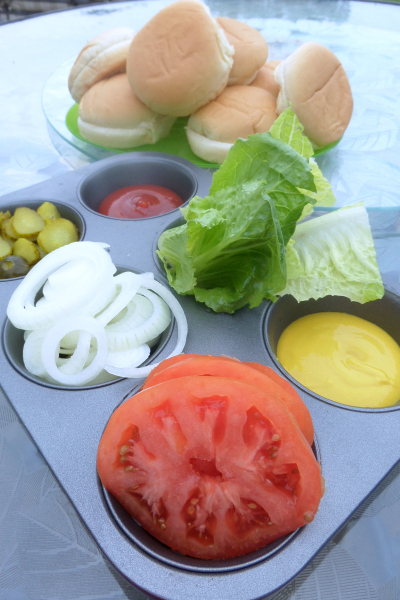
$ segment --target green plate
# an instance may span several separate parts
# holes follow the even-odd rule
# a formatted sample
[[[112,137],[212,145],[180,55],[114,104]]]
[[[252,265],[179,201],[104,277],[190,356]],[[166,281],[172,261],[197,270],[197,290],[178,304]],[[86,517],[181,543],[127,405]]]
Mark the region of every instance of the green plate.
[[[141,152],[145,151],[171,154],[185,159],[202,168],[214,169],[218,169],[220,165],[208,162],[200,158],[193,153],[188,143],[185,128],[189,117],[184,118],[177,118],[173,125],[169,134],[154,144],[149,144],[127,149],[115,149],[93,144],[91,145],[117,153],[136,152]],[[65,121],[68,129],[74,136],[87,143],[89,143],[80,135],[78,127],[78,118],[79,104],[74,104],[67,113]],[[314,151],[314,156],[318,156],[326,152],[336,146],[340,140]]]
[[[185,159],[202,168],[213,169],[217,169],[221,165],[208,162],[196,156],[192,151],[187,140],[185,128],[188,118],[177,118],[173,125],[169,134],[154,144],[148,144],[137,147],[126,149],[119,149],[109,148],[93,144],[92,145],[117,153],[136,152],[157,152],[171,154]],[[65,122],[68,129],[74,136],[87,143],[89,143],[80,135],[77,123],[79,106],[78,104],[74,104],[67,113]]]

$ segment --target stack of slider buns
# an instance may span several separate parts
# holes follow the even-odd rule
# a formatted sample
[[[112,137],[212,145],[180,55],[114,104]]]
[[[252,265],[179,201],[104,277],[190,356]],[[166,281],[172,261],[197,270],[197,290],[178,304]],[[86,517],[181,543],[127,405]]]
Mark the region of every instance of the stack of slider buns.
[[[306,42],[284,60],[268,60],[268,43],[257,30],[237,20],[225,17],[213,18],[207,6],[199,0],[178,0],[160,11],[136,33],[125,27],[112,29],[97,36],[84,47],[72,67],[68,82],[70,93],[79,106],[78,128],[83,138],[94,144],[121,149],[155,143],[168,134],[177,117],[188,117],[186,131],[189,144],[193,152],[206,161],[221,164],[237,138],[247,139],[251,134],[267,132],[279,114],[291,106],[316,149],[339,140],[349,124],[353,106],[350,84],[339,60],[331,50],[315,42]]]

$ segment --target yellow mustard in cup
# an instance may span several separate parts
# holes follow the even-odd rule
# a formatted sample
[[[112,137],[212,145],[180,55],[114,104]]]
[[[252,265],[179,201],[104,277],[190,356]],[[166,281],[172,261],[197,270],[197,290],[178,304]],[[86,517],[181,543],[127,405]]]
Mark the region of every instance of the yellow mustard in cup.
[[[308,389],[326,398],[345,405],[367,408],[381,408],[395,405],[400,399],[400,347],[388,333],[378,326],[368,321],[350,314],[337,312],[321,312],[302,317],[290,324],[283,332],[278,342],[277,359],[290,375]]]

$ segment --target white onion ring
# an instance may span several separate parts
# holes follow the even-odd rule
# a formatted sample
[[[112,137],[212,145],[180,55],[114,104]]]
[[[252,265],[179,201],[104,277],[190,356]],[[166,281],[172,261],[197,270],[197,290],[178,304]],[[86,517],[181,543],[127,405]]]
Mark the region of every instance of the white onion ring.
[[[169,289],[154,279],[153,281],[146,281],[146,286],[148,289],[153,291],[161,297],[168,305],[176,319],[178,331],[178,339],[174,351],[170,354],[168,358],[182,353],[186,342],[188,331],[188,326],[185,313],[178,301]]]
[[[46,377],[47,373],[43,365],[41,358],[41,349],[44,338],[48,330],[36,330],[30,332],[27,336],[23,348],[23,360],[25,367],[30,373],[39,377]]]
[[[104,370],[115,367],[120,368],[132,368],[137,367],[141,364],[147,359],[150,354],[150,347],[146,344],[144,344],[135,348],[123,351],[113,352],[109,352],[106,365]]]
[[[147,342],[147,345],[151,348],[156,345],[159,342],[161,335],[160,333],[159,335],[152,339]]]
[[[180,304],[172,293],[160,283],[147,277],[143,286],[153,291],[161,297],[168,305],[175,317],[178,331],[178,337],[176,345],[172,353],[166,358],[170,358],[179,354],[183,351],[186,341],[188,329],[186,316]],[[126,368],[120,367],[109,367],[106,369],[109,373],[120,377],[137,378],[146,377],[159,363],[139,367]]]
[[[61,372],[67,375],[75,375],[81,372],[84,368],[88,360],[91,344],[91,334],[85,331],[80,333],[77,346],[73,353],[66,361],[63,365],[58,365],[56,360],[56,364]]]
[[[106,328],[107,332],[123,332],[129,329],[133,329],[139,326],[147,320],[151,315],[153,311],[153,305],[150,300],[149,300],[139,293],[137,293],[124,309],[112,320],[108,323]]]
[[[104,327],[121,312],[129,303],[137,293],[142,283],[142,277],[134,273],[127,271],[115,276],[113,279],[117,287],[121,288],[119,292],[109,306],[102,312],[96,316],[96,320],[100,322]]]
[[[75,317],[67,318],[49,329],[44,337],[41,349],[41,357],[43,365],[50,377],[57,382],[62,384],[75,386],[80,385],[85,385],[97,377],[104,368],[107,359],[108,351],[107,337],[105,333],[104,327],[93,318],[84,316],[79,316]],[[77,330],[86,332],[95,338],[97,345],[97,351],[95,357],[89,366],[85,367],[78,373],[69,374],[65,372],[67,363],[58,368],[57,361],[60,341],[68,332]],[[69,360],[73,360],[73,356]],[[63,368],[64,372],[60,370]]]
[[[126,272],[114,276],[116,269],[105,249],[110,246],[94,242],[76,242],[60,248],[42,259],[29,273],[14,292],[8,305],[7,314],[14,326],[25,330],[23,355],[25,367],[33,374],[64,385],[73,386],[85,385],[109,374],[119,377],[145,377],[157,364],[139,367],[150,355],[150,346],[158,340],[160,335],[168,326],[171,320],[170,308],[176,319],[178,330],[178,339],[174,350],[169,356],[180,354],[184,347],[187,335],[187,323],[184,311],[172,293],[154,279],[153,273],[137,274]],[[115,348],[109,343],[106,327],[111,335],[131,338],[126,348]],[[43,286],[43,296],[36,301],[37,294]],[[71,355],[60,359],[60,354]],[[152,306],[150,311],[148,300]]]
[[[129,314],[118,322],[118,326],[105,327],[109,345],[109,350],[113,352],[128,350],[139,346],[158,336],[163,331],[167,328],[171,320],[171,312],[166,302],[159,296],[142,287],[134,298],[132,302],[135,303],[137,298],[141,296],[150,301],[152,306],[152,311],[148,318],[138,323],[137,319],[130,318]]]
[[[74,313],[81,308],[91,304],[104,287],[116,269],[109,255],[105,250],[109,245],[95,242],[74,242],[58,249],[46,255],[25,277],[12,295],[7,308],[7,316],[14,326],[21,329],[44,329],[54,324],[61,318]],[[67,294],[66,297],[60,296],[57,302],[41,302],[38,307],[34,304],[37,293],[49,277],[55,270],[78,258],[83,258],[91,262],[91,285],[87,285],[75,289],[74,295]],[[86,284],[90,282],[89,277]]]

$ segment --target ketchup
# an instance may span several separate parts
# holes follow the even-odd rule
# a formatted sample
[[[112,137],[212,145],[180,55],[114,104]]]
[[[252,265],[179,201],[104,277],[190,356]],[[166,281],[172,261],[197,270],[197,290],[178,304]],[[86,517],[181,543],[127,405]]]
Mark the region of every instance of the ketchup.
[[[183,204],[182,199],[172,191],[164,187],[152,185],[135,185],[118,189],[105,198],[98,209],[99,213],[110,217],[130,219],[151,217],[167,213]]]

